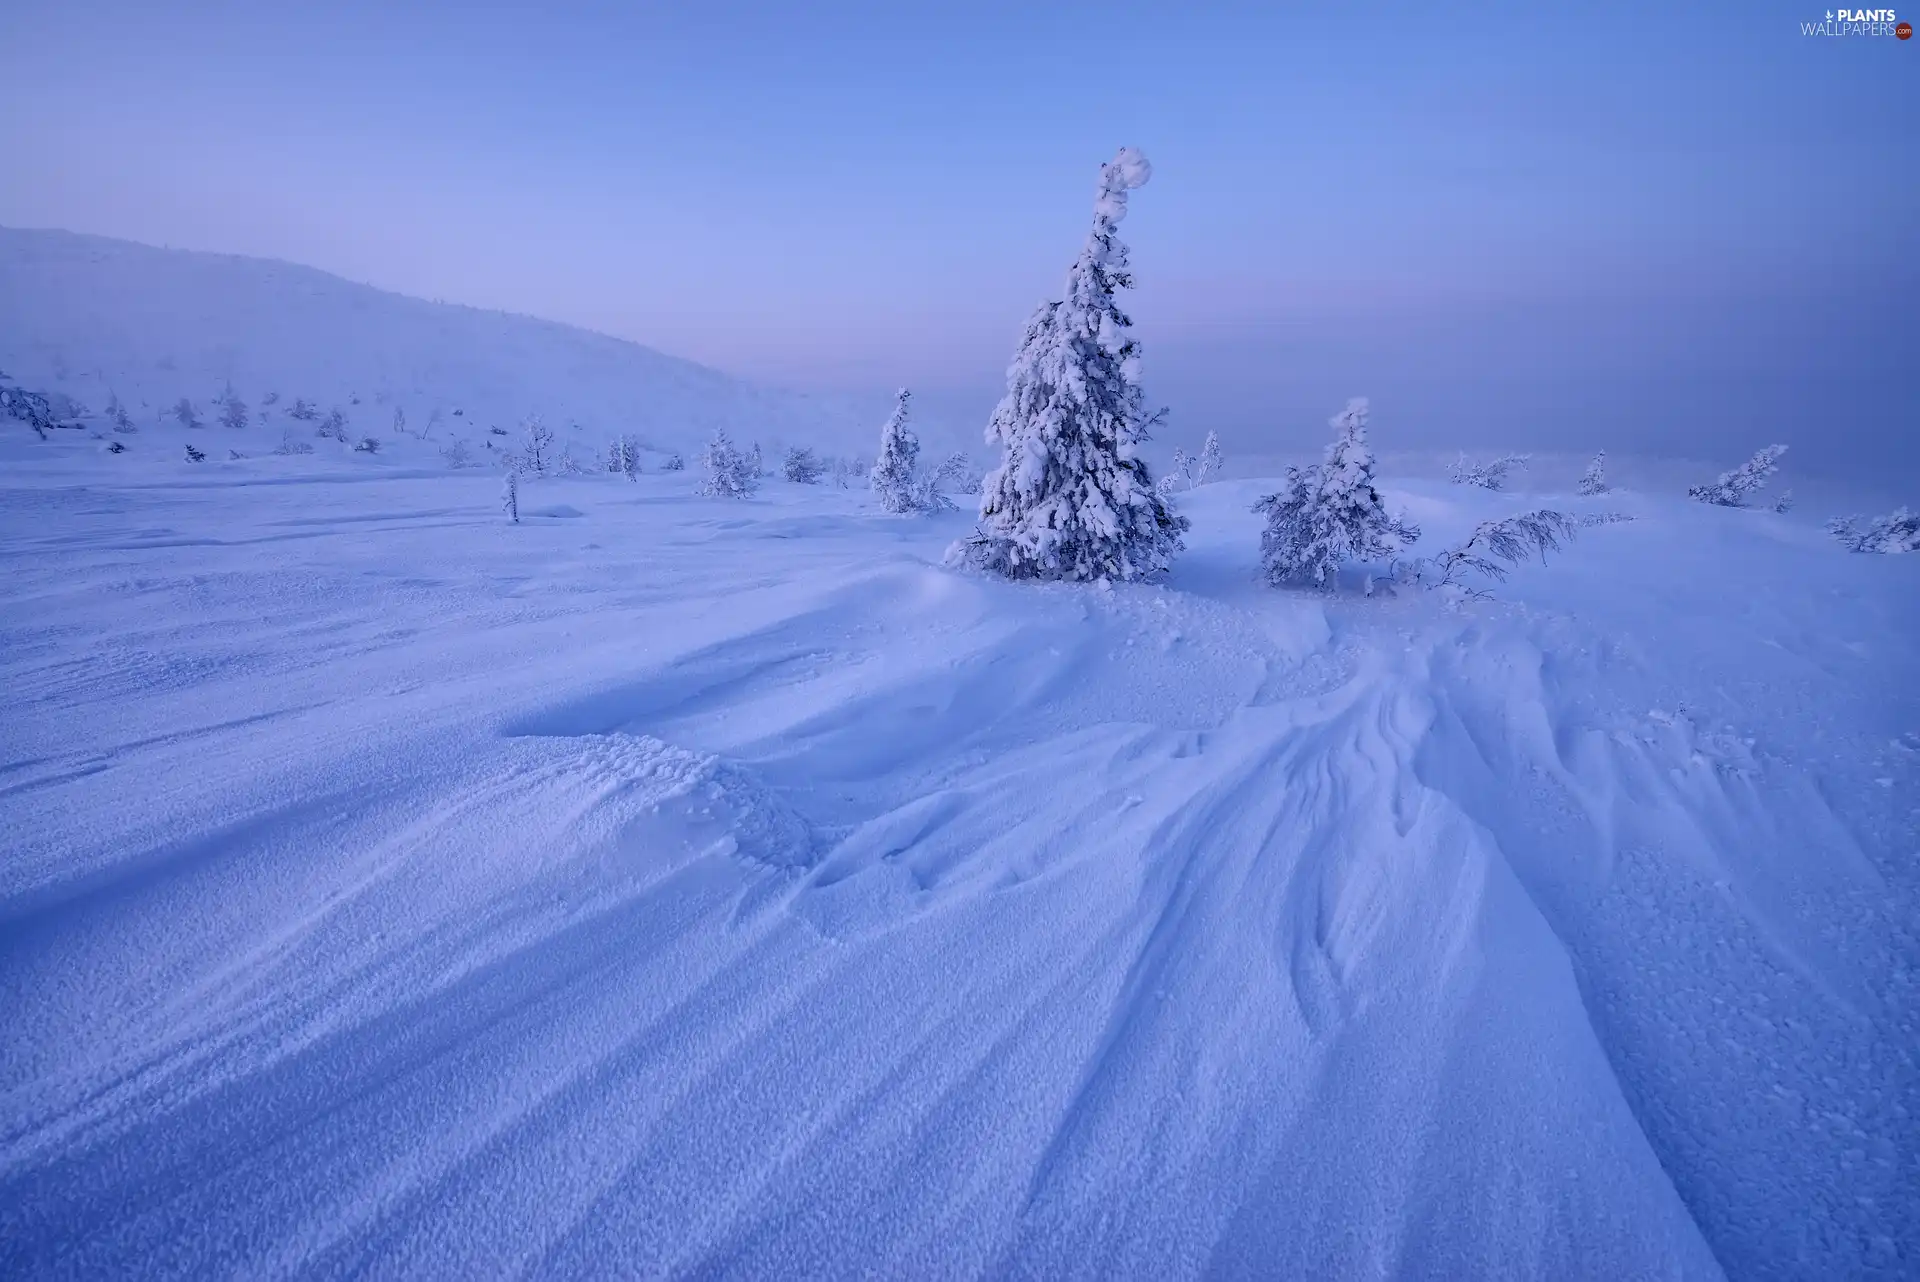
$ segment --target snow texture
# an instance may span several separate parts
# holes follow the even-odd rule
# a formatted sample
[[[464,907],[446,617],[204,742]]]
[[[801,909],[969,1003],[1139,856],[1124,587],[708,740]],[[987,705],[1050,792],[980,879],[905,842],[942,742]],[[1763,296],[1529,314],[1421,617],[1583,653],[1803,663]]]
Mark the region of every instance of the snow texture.
[[[1336,433],[1321,464],[1287,470],[1280,489],[1259,499],[1252,511],[1267,518],[1260,544],[1262,570],[1269,584],[1334,589],[1343,565],[1384,559],[1420,537],[1418,527],[1388,513],[1375,480],[1373,458],[1365,438],[1369,411],[1367,398],[1352,398],[1344,410],[1329,421]]]
[[[183,429],[143,427],[115,457],[81,431],[0,435],[0,1277],[210,1277],[1911,1278],[1920,1255],[1920,935],[1920,557],[1848,556],[1810,520],[1732,521],[1679,495],[1615,488],[1606,509],[1635,516],[1510,573],[1497,603],[1271,592],[1259,582],[1257,498],[1275,481],[1217,481],[1182,497],[1189,546],[1161,583],[1011,585],[937,565],[968,518],[887,519],[863,492],[783,484],[739,505],[695,496],[685,474],[555,476],[507,523],[494,474],[339,453],[186,463]],[[1374,486],[1441,550],[1538,502],[1389,476]]]
[[[985,439],[1002,451],[1002,462],[983,482],[977,530],[949,551],[952,562],[1014,579],[1137,581],[1166,572],[1180,548],[1187,523],[1156,488],[1139,450],[1151,423],[1139,382],[1139,350],[1116,294],[1133,283],[1125,244],[1117,237],[1130,192],[1147,182],[1151,168],[1138,150],[1125,148],[1100,170],[1093,225],[1084,249],[1068,273],[1063,301],[1044,303],[1030,319],[1007,377],[1008,391],[994,412]]]

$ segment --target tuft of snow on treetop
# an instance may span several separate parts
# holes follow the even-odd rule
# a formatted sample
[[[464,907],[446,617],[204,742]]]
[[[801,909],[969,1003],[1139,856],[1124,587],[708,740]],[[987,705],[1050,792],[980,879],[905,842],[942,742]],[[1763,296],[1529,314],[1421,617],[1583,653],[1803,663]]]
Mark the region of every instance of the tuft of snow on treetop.
[[[1062,301],[1042,303],[1029,321],[1008,375],[1007,393],[993,414],[985,438],[1002,449],[1002,463],[984,480],[977,532],[950,548],[948,560],[1015,579],[1138,580],[1167,570],[1188,526],[1157,490],[1139,449],[1157,416],[1148,413],[1139,381],[1139,349],[1115,295],[1133,284],[1126,247],[1117,234],[1129,193],[1148,181],[1151,167],[1138,149],[1124,148],[1100,170],[1092,228],[1082,252],[1069,271]]]

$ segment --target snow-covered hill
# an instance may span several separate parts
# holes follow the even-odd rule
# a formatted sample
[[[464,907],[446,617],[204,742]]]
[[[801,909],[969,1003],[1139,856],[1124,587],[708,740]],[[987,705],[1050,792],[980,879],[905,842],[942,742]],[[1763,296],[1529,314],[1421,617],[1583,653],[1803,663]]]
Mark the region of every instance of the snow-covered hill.
[[[0,509],[0,1275],[1536,1278],[1911,1278],[1920,1259],[1919,882],[1920,558],[1846,555],[1806,516],[1703,507],[1672,494],[1496,494],[1423,481],[1389,486],[1434,541],[1538,502],[1628,514],[1464,608],[1433,593],[1326,598],[1260,586],[1251,480],[1179,494],[1194,534],[1164,586],[1010,586],[938,567],[967,517],[887,518],[863,491],[771,483],[749,502],[697,498],[686,474],[532,482],[517,527],[500,516],[497,479],[341,458],[128,462],[18,434]]]
[[[772,449],[794,441],[834,450],[869,450],[880,420],[838,400],[768,390],[626,341],[532,318],[407,298],[299,266],[266,260],[163,249],[64,232],[0,229],[0,369],[38,390],[68,395],[96,414],[117,394],[141,427],[158,426],[183,396],[211,423],[218,416],[215,402],[230,385],[249,409],[251,435],[219,442],[219,453],[268,449],[290,425],[285,413],[297,399],[344,411],[352,434],[391,438],[388,449],[427,456],[461,435],[481,452],[492,424],[511,430],[532,413],[594,450],[619,431],[633,433],[655,452],[692,452],[717,425]],[[410,436],[392,433],[396,410],[404,415]],[[431,425],[424,449],[411,443]]]

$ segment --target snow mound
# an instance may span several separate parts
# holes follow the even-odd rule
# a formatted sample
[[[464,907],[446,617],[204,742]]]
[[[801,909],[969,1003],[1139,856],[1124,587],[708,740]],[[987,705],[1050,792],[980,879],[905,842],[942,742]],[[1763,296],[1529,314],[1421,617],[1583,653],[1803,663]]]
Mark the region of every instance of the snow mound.
[[[647,735],[615,734],[596,738],[583,751],[585,762],[624,781],[630,802],[656,816],[670,812],[682,826],[687,845],[719,850],[770,867],[804,867],[813,861],[812,840],[806,821],[771,792],[750,771],[714,755],[684,750]]]

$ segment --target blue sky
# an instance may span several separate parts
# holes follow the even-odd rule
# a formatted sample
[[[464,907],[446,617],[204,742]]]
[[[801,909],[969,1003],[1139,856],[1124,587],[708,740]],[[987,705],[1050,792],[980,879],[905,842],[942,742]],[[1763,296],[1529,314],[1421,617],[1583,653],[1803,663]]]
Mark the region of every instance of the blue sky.
[[[1920,41],[1806,38],[1798,27],[1826,10],[1794,3],[1476,6],[1468,17],[1416,6],[844,5],[109,4],[15,0],[0,12],[0,39],[16,54],[0,93],[0,221],[289,259],[404,292],[570,320],[771,382],[825,390],[916,384],[936,403],[985,414],[1025,313],[1059,281],[1084,232],[1095,169],[1121,142],[1141,146],[1157,167],[1128,221],[1151,394],[1171,405],[1176,437],[1215,426],[1245,449],[1310,440],[1347,394],[1373,394],[1383,444],[1600,444],[1716,456],[1762,436],[1811,445],[1854,433],[1920,460],[1912,378],[1920,205]]]

